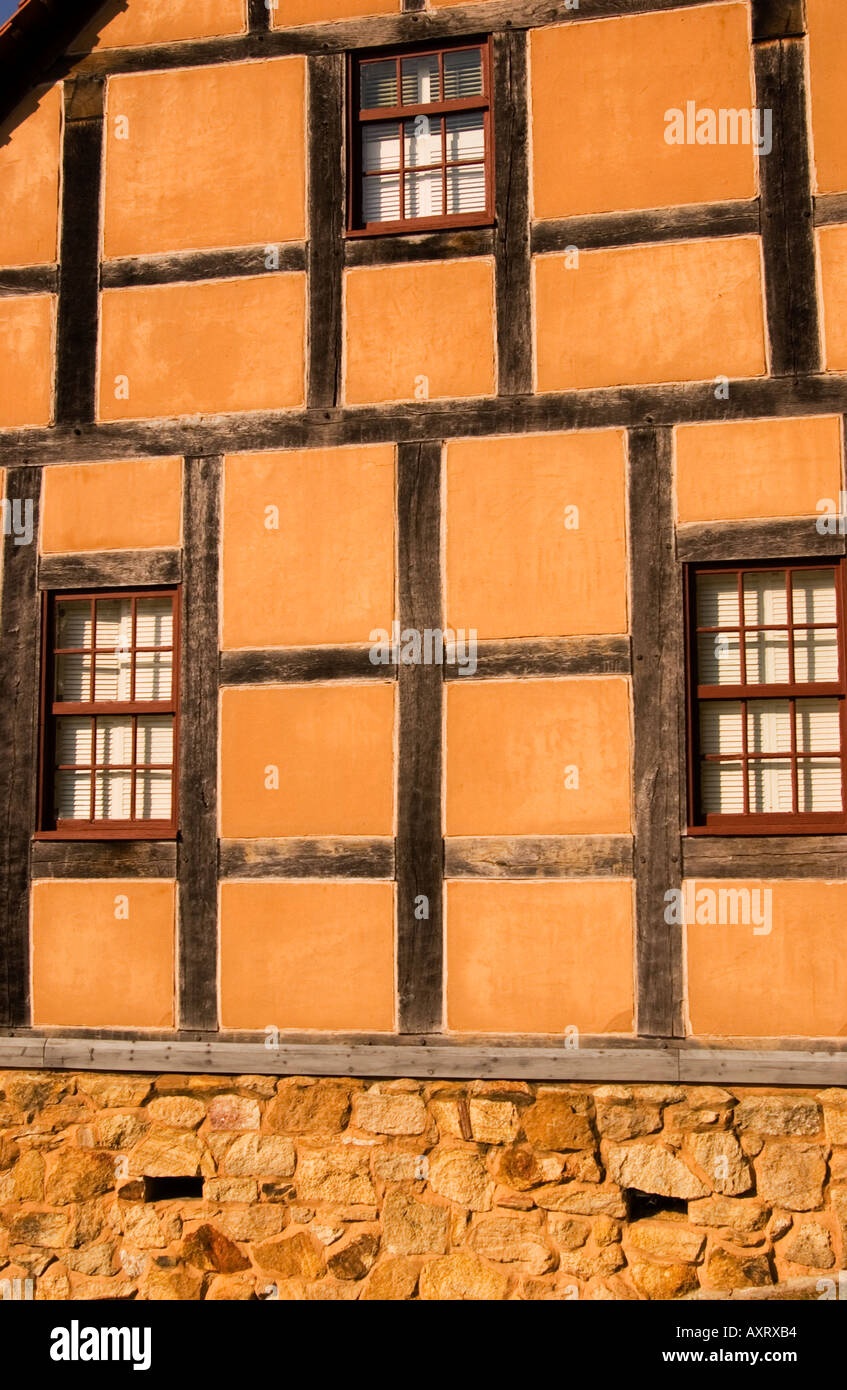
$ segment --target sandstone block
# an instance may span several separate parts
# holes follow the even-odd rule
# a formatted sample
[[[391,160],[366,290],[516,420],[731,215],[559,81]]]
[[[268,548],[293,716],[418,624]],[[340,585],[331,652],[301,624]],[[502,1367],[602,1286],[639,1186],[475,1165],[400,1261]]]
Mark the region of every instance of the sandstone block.
[[[574,1099],[571,1092],[539,1091],[535,1103],[523,1113],[523,1128],[527,1139],[533,1146],[552,1151],[563,1151],[594,1147],[595,1139],[591,1124],[583,1109],[578,1108],[582,1102]]]
[[[45,1200],[52,1205],[64,1205],[96,1196],[114,1188],[116,1181],[115,1167],[112,1158],[106,1154],[67,1147],[58,1151],[52,1160],[45,1184]]]
[[[821,1111],[816,1100],[805,1097],[775,1095],[751,1097],[741,1101],[735,1110],[734,1121],[740,1130],[750,1130],[767,1137],[817,1135],[821,1126]]]
[[[635,1288],[649,1300],[672,1300],[681,1298],[699,1287],[696,1270],[690,1264],[657,1264],[643,1260],[632,1260],[629,1269]]]
[[[693,1133],[688,1140],[688,1150],[697,1165],[706,1175],[710,1186],[716,1191],[725,1195],[738,1195],[749,1191],[754,1183],[752,1171],[734,1134],[727,1132]]]
[[[819,1269],[831,1269],[835,1263],[835,1256],[832,1249],[830,1233],[826,1228],[816,1223],[808,1222],[796,1227],[790,1241],[786,1243],[784,1253],[787,1259],[795,1263]]]
[[[377,1198],[370,1175],[369,1150],[354,1146],[342,1145],[312,1150],[300,1149],[297,1176],[298,1196],[304,1201],[340,1204],[372,1204]]]
[[[372,1233],[365,1233],[356,1237],[344,1246],[332,1252],[327,1258],[327,1265],[330,1272],[334,1277],[343,1280],[360,1280],[366,1276],[375,1262],[379,1249],[379,1237]]]
[[[380,1094],[372,1090],[357,1094],[353,1108],[353,1124],[366,1132],[393,1135],[416,1135],[424,1132],[427,1122],[427,1112],[423,1101],[418,1094]]]
[[[473,1211],[486,1211],[491,1209],[493,1189],[481,1155],[474,1151],[458,1148],[440,1148],[432,1151],[429,1157],[429,1179],[432,1190],[437,1194]]]
[[[555,1267],[556,1255],[546,1242],[538,1218],[533,1215],[516,1213],[511,1215],[498,1215],[487,1217],[472,1228],[467,1242],[468,1247],[484,1258],[497,1263],[520,1264],[524,1272],[533,1275],[540,1275]]]
[[[417,1288],[420,1265],[420,1261],[407,1256],[395,1256],[381,1261],[373,1268],[360,1297],[366,1301],[404,1301],[412,1298]]]
[[[634,1222],[629,1228],[627,1234],[628,1244],[645,1255],[659,1259],[666,1259],[682,1263],[694,1264],[698,1262],[705,1248],[706,1238],[702,1233],[690,1231],[682,1224],[655,1218]]]
[[[255,1130],[259,1128],[261,1117],[260,1107],[257,1101],[236,1095],[221,1095],[213,1098],[209,1104],[208,1117],[210,1129],[217,1131],[244,1131]]]
[[[825,1151],[819,1146],[786,1142],[769,1142],[755,1162],[759,1194],[764,1201],[791,1211],[804,1211],[821,1207],[823,1200],[823,1186],[826,1176]]]
[[[763,1254],[737,1254],[723,1247],[717,1247],[710,1252],[706,1267],[708,1281],[713,1287],[724,1290],[737,1289],[768,1285],[773,1282],[768,1257]]]
[[[287,1139],[276,1136],[262,1136],[247,1134],[233,1141],[224,1154],[220,1170],[227,1176],[247,1176],[290,1177],[295,1171],[295,1152],[293,1144]]]
[[[661,1144],[642,1141],[635,1141],[627,1145],[610,1144],[607,1153],[607,1167],[610,1178],[624,1187],[675,1198],[692,1199],[708,1195],[709,1188],[674,1154]]]
[[[423,1267],[420,1277],[420,1296],[422,1300],[454,1301],[458,1300],[491,1301],[505,1299],[509,1281],[503,1273],[485,1264],[472,1251],[463,1250],[432,1260]]]
[[[277,1097],[268,1107],[266,1113],[266,1125],[272,1132],[294,1134],[332,1134],[340,1132],[346,1127],[350,1112],[350,1088],[331,1081],[310,1082],[294,1077],[282,1083]]]
[[[383,1212],[383,1230],[386,1249],[393,1254],[414,1255],[446,1251],[449,1215],[445,1208],[418,1201],[400,1189],[389,1193],[385,1201]]]
[[[254,1248],[253,1254],[257,1264],[263,1269],[287,1278],[315,1279],[324,1267],[323,1248],[307,1233],[301,1232],[289,1237],[262,1244]]]

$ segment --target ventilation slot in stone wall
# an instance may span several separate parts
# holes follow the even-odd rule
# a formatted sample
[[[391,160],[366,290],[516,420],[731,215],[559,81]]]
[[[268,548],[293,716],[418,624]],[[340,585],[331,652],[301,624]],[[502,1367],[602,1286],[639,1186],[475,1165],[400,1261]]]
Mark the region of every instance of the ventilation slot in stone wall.
[[[629,1220],[632,1222],[647,1218],[670,1213],[687,1215],[687,1202],[683,1199],[664,1196],[645,1192],[633,1188],[625,1190],[625,1195]]]

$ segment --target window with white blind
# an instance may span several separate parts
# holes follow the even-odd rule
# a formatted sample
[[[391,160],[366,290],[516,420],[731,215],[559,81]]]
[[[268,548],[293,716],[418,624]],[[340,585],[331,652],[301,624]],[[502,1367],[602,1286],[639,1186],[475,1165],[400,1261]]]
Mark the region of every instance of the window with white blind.
[[[847,830],[845,764],[847,729],[844,562],[805,562],[695,568],[690,574],[689,615],[690,829],[727,833],[802,833]]]
[[[395,53],[351,59],[351,88],[354,103],[351,115],[351,186],[349,230],[365,232],[405,231],[452,225],[481,225],[492,221],[490,94],[490,51],[488,42],[425,51]]]
[[[162,838],[176,834],[175,786],[178,648],[178,598],[176,590],[48,595],[45,600],[45,634],[42,807],[41,833],[84,838]]]

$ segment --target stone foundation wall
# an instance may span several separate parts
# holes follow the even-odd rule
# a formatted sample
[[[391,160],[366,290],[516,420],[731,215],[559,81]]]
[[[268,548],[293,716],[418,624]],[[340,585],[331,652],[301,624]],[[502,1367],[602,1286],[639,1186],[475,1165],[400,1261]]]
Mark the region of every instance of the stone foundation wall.
[[[659,1299],[736,1296],[744,1288],[764,1296],[835,1297],[839,1270],[847,1268],[847,1089],[789,1091],[660,1085],[586,1086],[290,1078],[151,1076],[9,1071],[0,1074],[0,1298],[75,1299]]]

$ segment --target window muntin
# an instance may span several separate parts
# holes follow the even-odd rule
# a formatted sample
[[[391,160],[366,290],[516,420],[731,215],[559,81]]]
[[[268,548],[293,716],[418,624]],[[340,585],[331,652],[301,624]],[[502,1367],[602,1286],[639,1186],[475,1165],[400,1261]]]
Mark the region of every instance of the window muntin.
[[[46,599],[45,696],[41,832],[61,836],[143,838],[176,834],[175,786],[177,721],[176,674],[178,667],[178,607],[176,590],[51,595]]]
[[[410,231],[449,225],[483,225],[492,221],[490,81],[490,53],[487,41],[419,53],[357,58],[352,61],[351,182],[349,231],[358,232]]]
[[[847,782],[845,772],[847,741],[847,696],[844,624],[844,562],[809,561],[691,568],[689,614],[690,829],[734,833],[768,833],[847,829]]]

